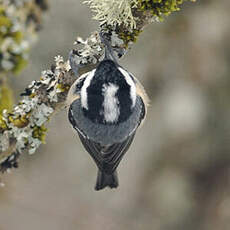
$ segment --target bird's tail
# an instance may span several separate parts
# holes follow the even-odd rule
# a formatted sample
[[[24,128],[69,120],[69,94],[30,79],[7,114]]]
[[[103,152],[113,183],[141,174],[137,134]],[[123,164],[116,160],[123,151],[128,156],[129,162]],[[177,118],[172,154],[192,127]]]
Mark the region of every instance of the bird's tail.
[[[95,190],[99,190],[103,189],[108,186],[111,188],[117,188],[118,186],[118,180],[117,173],[115,170],[113,174],[106,174],[106,173],[99,170],[98,169],[97,182],[96,180]]]

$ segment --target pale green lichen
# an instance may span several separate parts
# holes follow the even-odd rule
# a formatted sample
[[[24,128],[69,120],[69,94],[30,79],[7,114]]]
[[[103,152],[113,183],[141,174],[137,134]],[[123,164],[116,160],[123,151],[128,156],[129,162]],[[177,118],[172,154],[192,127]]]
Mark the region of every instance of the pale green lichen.
[[[144,26],[152,21],[163,21],[164,17],[170,15],[172,12],[180,10],[180,6],[183,2],[188,1],[196,1],[194,0],[87,0],[83,3],[87,3],[91,9],[94,13],[93,18],[99,21],[102,29],[109,32],[115,31],[120,39],[124,41],[123,48],[127,49],[129,44],[135,42],[140,33],[143,29]]]
[[[132,8],[135,8],[137,5],[137,0],[87,0],[83,2],[89,4],[90,7],[94,13],[93,19],[98,20],[102,26],[104,24],[114,27],[122,24],[126,27],[132,29],[136,28],[136,22],[134,17],[132,13]]]

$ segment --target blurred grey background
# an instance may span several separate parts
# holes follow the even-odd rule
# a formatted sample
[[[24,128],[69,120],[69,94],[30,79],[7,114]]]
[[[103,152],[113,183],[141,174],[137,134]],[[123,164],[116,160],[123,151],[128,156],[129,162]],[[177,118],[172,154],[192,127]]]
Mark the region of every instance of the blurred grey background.
[[[140,36],[138,41],[121,61],[124,66],[140,79],[151,99],[151,103],[146,122],[137,134],[135,140],[118,169],[120,184],[119,188],[115,190],[106,189],[99,192],[94,191],[97,170],[94,163],[83,148],[76,134],[71,128],[67,120],[66,111],[61,111],[50,121],[47,142],[32,156],[24,155],[20,160],[20,168],[3,177],[6,187],[0,189],[0,230],[36,230],[40,229],[59,230],[65,229],[98,230],[102,229],[111,230],[143,229],[166,230],[230,230],[230,108],[229,104],[230,94],[230,18],[229,13],[230,1],[199,0],[195,3],[185,3],[181,11],[170,16],[162,23],[155,23],[148,26]],[[98,27],[97,22],[91,20],[91,13],[88,7],[75,0],[52,0],[37,42],[31,51],[31,58],[28,68],[18,77],[11,79],[17,99],[20,92],[34,79],[39,79],[41,71],[49,68],[53,61],[53,57],[59,54],[67,58],[70,50],[77,35],[85,38]]]

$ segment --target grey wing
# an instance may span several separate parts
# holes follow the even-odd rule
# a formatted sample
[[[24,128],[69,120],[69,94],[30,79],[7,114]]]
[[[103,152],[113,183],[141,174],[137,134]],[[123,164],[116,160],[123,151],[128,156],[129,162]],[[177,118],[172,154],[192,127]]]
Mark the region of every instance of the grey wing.
[[[116,169],[120,162],[122,158],[129,148],[132,142],[135,135],[135,130],[122,142],[113,144],[108,146],[103,146],[100,144],[91,140],[85,135],[82,132],[77,126],[75,121],[71,113],[72,113],[72,105],[70,105],[68,116],[69,120],[72,125],[77,131],[79,135],[81,141],[87,151],[91,156],[94,160],[100,170],[108,174],[112,174]],[[139,125],[144,118],[146,113],[146,111],[144,103],[141,97],[140,96],[141,102],[141,111],[139,119]]]
[[[77,128],[76,123],[71,114],[71,105],[68,114],[68,116],[69,120],[72,125],[77,131],[81,141],[84,147],[94,160],[100,170],[108,174],[112,174],[116,169],[125,153],[126,153],[132,142],[135,135],[135,131],[122,142],[120,143],[116,143],[109,146],[103,146],[100,144],[88,139],[81,131]]]
[[[135,132],[130,135],[127,139],[120,143],[116,143],[112,145],[105,147],[106,146],[101,146],[100,144],[90,140],[84,136],[79,132],[78,133],[81,141],[87,151],[91,156],[94,160],[100,170],[108,174],[112,174],[116,169],[125,153],[126,153],[132,142],[135,135]]]

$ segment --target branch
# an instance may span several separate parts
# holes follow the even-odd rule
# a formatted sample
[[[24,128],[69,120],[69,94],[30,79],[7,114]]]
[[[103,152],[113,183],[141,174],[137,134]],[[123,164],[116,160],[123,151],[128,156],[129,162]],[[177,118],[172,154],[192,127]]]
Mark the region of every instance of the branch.
[[[42,17],[43,11],[47,10],[48,6],[48,0],[0,0],[0,118],[2,113],[3,109],[12,109],[14,99],[12,91],[9,84],[6,83],[10,75],[15,75],[21,72],[21,71],[27,64],[29,57],[29,50],[32,45],[37,37],[37,33],[41,27]]]
[[[94,68],[104,57],[104,46],[100,39],[99,33],[95,31],[88,39],[84,40],[78,37],[74,43],[79,46],[70,52],[69,60],[65,63],[62,57],[58,56],[55,59],[55,63],[50,70],[43,71],[39,81],[33,81],[25,90],[22,94],[23,98],[13,109],[10,113],[4,109],[2,118],[0,118],[0,170],[3,172],[13,167],[18,167],[17,161],[19,156],[24,152],[28,152],[32,155],[40,145],[45,142],[45,137],[47,130],[45,126],[47,122],[56,112],[65,107],[65,101],[69,89],[78,76]],[[118,57],[123,56],[128,47],[135,41],[140,31],[148,24],[158,17],[158,19],[178,9],[179,5],[184,1],[180,0],[155,0],[151,1],[137,0],[89,0],[87,2],[96,14],[95,17],[100,23],[100,33],[106,36],[111,43],[111,45]],[[119,20],[122,15],[122,21]]]

